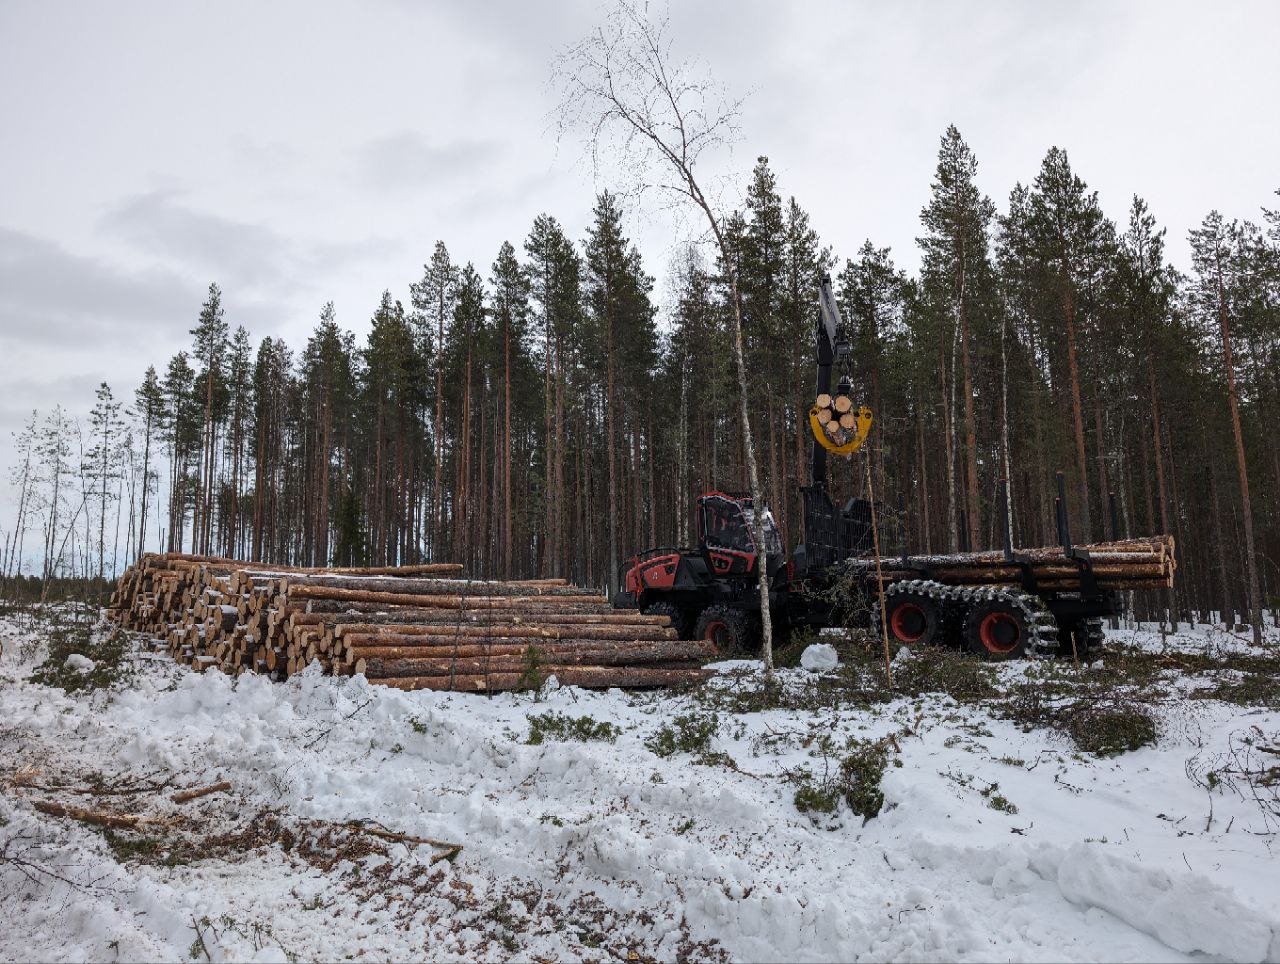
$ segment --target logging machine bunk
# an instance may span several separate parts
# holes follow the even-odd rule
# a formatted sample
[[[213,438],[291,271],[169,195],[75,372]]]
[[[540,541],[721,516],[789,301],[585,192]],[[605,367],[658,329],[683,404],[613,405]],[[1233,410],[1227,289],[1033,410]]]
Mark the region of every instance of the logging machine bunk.
[[[777,525],[767,508],[757,509],[748,493],[710,491],[697,498],[698,547],[655,547],[625,561],[615,605],[667,616],[682,638],[706,639],[726,656],[755,651],[761,634],[757,566],[765,565],[774,638],[782,641],[797,629],[863,623],[880,635],[880,607],[872,520],[878,517],[882,533],[893,523],[902,553],[879,559],[889,637],[900,644],[964,646],[986,659],[1003,660],[1038,654],[1063,654],[1083,659],[1102,641],[1102,621],[1121,612],[1120,590],[1171,586],[1174,566],[1172,539],[1160,537],[1077,547],[1070,540],[1063,478],[1059,472],[1056,506],[1058,545],[1019,552],[1012,545],[1007,485],[1001,481],[997,507],[1004,524],[1002,550],[926,556],[907,556],[902,540],[903,512],[863,499],[850,499],[842,508],[834,505],[827,488],[828,453],[851,456],[865,441],[873,420],[871,410],[852,401],[852,381],[845,373],[832,394],[833,368],[847,368],[851,350],[828,277],[821,279],[815,335],[817,372],[815,400],[807,415],[813,437],[809,483],[803,487],[803,541],[787,559]],[[758,524],[763,546],[752,535]]]

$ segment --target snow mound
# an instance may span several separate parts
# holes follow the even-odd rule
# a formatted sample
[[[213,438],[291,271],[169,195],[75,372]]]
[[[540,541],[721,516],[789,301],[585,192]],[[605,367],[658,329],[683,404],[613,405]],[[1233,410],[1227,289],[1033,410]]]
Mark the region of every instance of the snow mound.
[[[95,661],[81,654],[73,653],[68,656],[65,662],[66,667],[81,673],[87,673],[93,671],[96,667]]]
[[[805,649],[801,656],[801,667],[812,672],[823,672],[833,670],[839,665],[838,654],[831,644],[819,643],[810,645]]]

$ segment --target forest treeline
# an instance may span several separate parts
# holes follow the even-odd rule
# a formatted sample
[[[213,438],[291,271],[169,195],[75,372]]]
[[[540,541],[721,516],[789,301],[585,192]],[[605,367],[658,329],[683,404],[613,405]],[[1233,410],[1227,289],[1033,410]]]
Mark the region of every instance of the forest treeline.
[[[693,497],[707,488],[746,488],[724,266],[691,247],[679,256],[662,326],[652,278],[629,236],[618,198],[599,194],[586,238],[571,239],[552,215],[538,216],[520,245],[503,241],[491,266],[457,265],[441,241],[401,299],[384,291],[363,341],[341,326],[329,303],[304,344],[259,340],[226,316],[216,284],[194,320],[191,347],[149,369],[126,406],[105,384],[83,425],[60,410],[33,418],[18,440],[17,522],[5,538],[4,572],[14,574],[28,557],[44,574],[100,576],[143,549],[179,549],[308,566],[458,561],[479,577],[561,576],[598,586],[636,549],[691,541]],[[1263,209],[1259,224],[1210,213],[1190,234],[1191,264],[1179,267],[1165,260],[1165,232],[1140,196],[1114,221],[1059,148],[998,207],[975,186],[976,158],[953,126],[942,137],[930,198],[920,217],[921,270],[910,277],[873,241],[839,260],[760,157],[739,210],[724,218],[742,297],[752,425],[765,490],[790,549],[802,536],[798,487],[807,481],[817,281],[830,272],[854,347],[847,373],[876,414],[869,449],[875,498],[904,507],[906,548],[929,552],[1000,544],[998,479],[1008,478],[1016,543],[1054,542],[1054,471],[1064,469],[1075,541],[1167,532],[1177,537],[1180,571],[1175,593],[1142,605],[1241,613],[1280,594],[1280,441],[1272,424],[1280,411],[1280,212]],[[866,495],[863,467],[837,460],[831,479],[840,498]]]

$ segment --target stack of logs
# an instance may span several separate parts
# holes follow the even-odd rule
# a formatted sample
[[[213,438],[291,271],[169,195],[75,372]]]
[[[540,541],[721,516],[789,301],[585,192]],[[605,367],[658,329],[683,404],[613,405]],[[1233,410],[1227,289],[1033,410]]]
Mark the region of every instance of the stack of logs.
[[[856,433],[858,412],[849,396],[842,394],[833,395],[829,393],[822,393],[817,396],[814,407],[817,419],[823,430],[836,445],[844,445],[850,441]]]
[[[1173,537],[1164,536],[1099,543],[1078,547],[1087,551],[1087,562],[1068,557],[1060,546],[1018,550],[1015,556],[1028,562],[1038,589],[1048,592],[1081,591],[1081,566],[1088,566],[1101,590],[1140,590],[1172,587],[1176,565]],[[901,557],[886,556],[880,561],[885,582],[924,578],[952,585],[1019,586],[1022,580],[1020,565],[1007,560],[1002,551],[985,551],[972,553]],[[874,559],[856,559],[846,563],[849,569],[874,578],[875,563]]]
[[[148,554],[124,572],[109,605],[109,615],[130,630],[152,634],[173,657],[201,672],[212,667],[233,674],[256,672],[282,679],[317,662],[324,672],[339,675],[364,674],[370,681],[400,688],[494,692],[536,686],[552,674],[563,684],[597,688],[666,686],[702,678],[701,661],[714,655],[705,641],[680,641],[668,618],[612,608],[605,597],[561,580],[481,581],[459,578],[462,567],[450,564],[350,569],[311,569],[242,562],[224,558],[170,553]]]

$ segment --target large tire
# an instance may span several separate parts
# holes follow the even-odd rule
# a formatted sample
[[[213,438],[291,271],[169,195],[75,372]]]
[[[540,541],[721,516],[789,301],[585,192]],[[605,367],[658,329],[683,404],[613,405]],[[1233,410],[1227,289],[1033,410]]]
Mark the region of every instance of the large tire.
[[[1000,661],[1024,658],[1036,642],[1036,629],[1029,618],[1026,609],[1017,602],[998,597],[977,601],[966,615],[964,623],[964,637],[969,649],[986,660]]]
[[[728,659],[746,655],[758,645],[758,633],[754,631],[752,618],[744,611],[728,606],[714,605],[706,608],[698,619],[694,638],[708,641],[714,647],[718,658]]]
[[[891,642],[906,645],[936,645],[944,642],[945,616],[941,600],[929,590],[932,586],[915,586],[910,583],[900,584],[901,588],[891,587],[886,591],[884,612],[887,619],[888,635]],[[871,602],[874,612],[874,624],[878,636],[880,631],[879,621],[881,614],[878,597],[873,596]]]
[[[692,633],[694,622],[689,613],[672,602],[666,601],[658,601],[646,605],[641,612],[646,615],[667,616],[670,620],[670,627],[675,629],[680,639],[687,640],[693,638]]]

